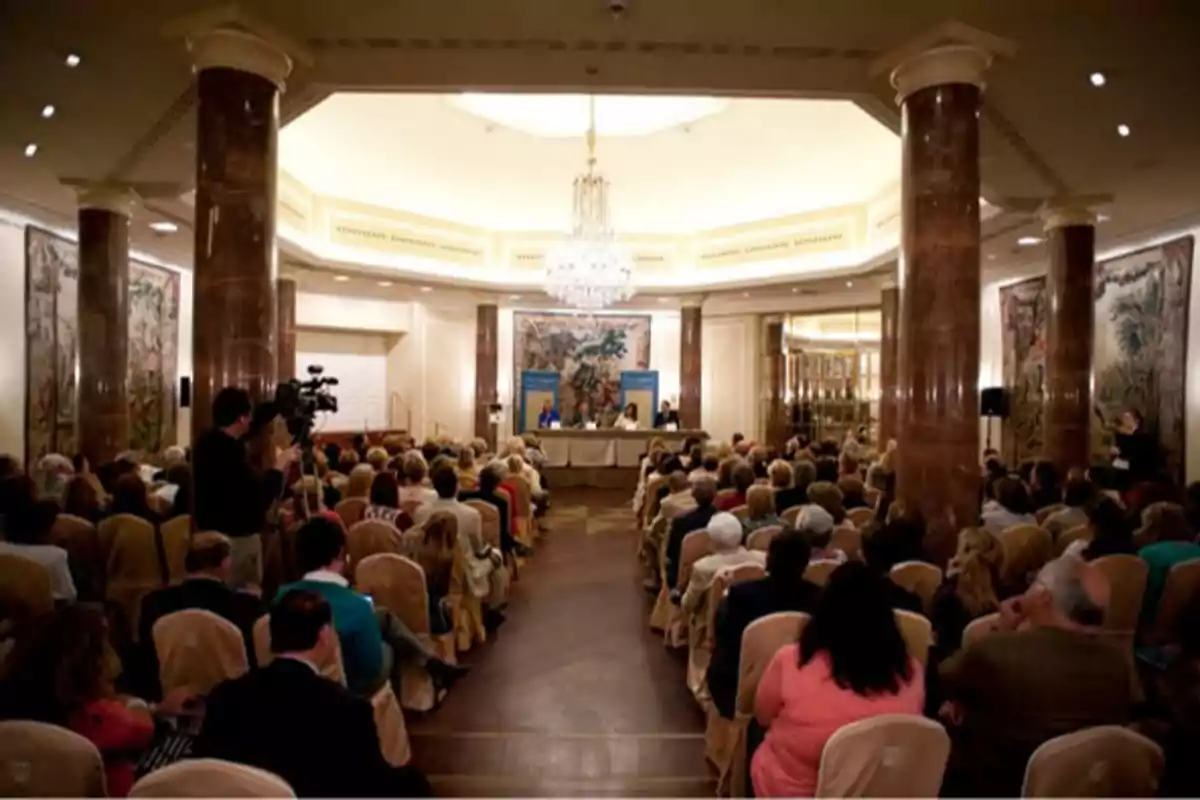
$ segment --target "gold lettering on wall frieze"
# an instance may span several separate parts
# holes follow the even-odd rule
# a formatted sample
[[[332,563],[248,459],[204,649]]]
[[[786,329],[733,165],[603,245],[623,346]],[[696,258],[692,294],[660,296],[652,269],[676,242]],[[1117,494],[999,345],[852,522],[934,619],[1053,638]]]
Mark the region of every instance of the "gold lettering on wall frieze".
[[[853,247],[848,224],[838,229],[797,233],[786,236],[737,244],[723,244],[714,249],[702,249],[697,256],[698,266],[717,267],[844,250]]]
[[[331,222],[330,243],[354,247],[362,247],[394,253],[481,267],[486,263],[486,248],[421,232],[359,220],[336,219]]]

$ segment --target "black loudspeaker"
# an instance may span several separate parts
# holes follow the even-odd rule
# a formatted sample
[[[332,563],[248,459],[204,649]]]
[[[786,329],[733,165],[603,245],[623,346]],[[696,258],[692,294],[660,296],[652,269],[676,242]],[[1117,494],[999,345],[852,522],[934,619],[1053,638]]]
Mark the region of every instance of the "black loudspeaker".
[[[990,387],[982,390],[980,395],[981,405],[981,416],[1005,419],[1009,416],[1009,402],[1008,391],[1002,387]]]
[[[180,378],[180,404],[181,408],[189,408],[191,404],[191,379],[187,375]]]

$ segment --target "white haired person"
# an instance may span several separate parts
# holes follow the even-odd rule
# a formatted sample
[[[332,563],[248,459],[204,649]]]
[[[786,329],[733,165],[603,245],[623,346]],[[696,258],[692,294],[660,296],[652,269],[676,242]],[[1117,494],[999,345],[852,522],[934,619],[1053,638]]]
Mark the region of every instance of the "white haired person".
[[[707,532],[713,552],[695,562],[688,584],[682,598],[681,605],[685,614],[690,613],[697,608],[710,587],[717,572],[723,569],[748,564],[757,564],[765,568],[766,553],[748,550],[742,545],[743,529],[740,520],[730,513],[720,512],[712,516],[707,526]]]
[[[39,499],[50,500],[61,503],[64,497],[67,485],[74,475],[74,468],[71,460],[58,453],[52,453],[44,456],[37,462],[36,479]]]
[[[810,561],[834,561],[840,564],[846,561],[847,555],[839,549],[830,547],[834,523],[833,516],[820,505],[810,504],[803,507],[796,520],[796,528],[806,535],[811,545]]]

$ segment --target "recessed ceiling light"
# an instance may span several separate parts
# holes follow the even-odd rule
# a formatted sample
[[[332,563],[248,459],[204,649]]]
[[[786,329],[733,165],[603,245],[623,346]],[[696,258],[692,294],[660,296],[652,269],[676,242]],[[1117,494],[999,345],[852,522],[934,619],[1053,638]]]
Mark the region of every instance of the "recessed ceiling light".
[[[1106,85],[1106,76],[1101,72],[1092,72],[1089,78],[1091,85],[1098,88]]]
[[[987,256],[987,260],[992,261],[993,261],[997,258],[994,254],[988,254]]]
[[[175,233],[178,229],[178,225],[173,222],[167,221],[158,221],[150,223],[149,227],[156,232],[161,233]]]
[[[792,293],[798,293],[799,291],[799,287],[792,287],[791,290]]]
[[[1108,221],[1110,218],[1110,216],[1105,214],[1098,214],[1096,218],[1097,222],[1102,223]]]
[[[853,281],[848,280],[847,282],[846,280],[846,287],[848,288],[852,288],[853,286]]]
[[[1018,239],[1017,244],[1020,246],[1031,246],[1039,244],[1043,241],[1041,237],[1033,236],[1023,236]]]
[[[743,298],[748,298],[750,297],[750,293],[748,292],[743,292],[742,294]]]
[[[346,282],[350,280],[350,277],[345,275],[335,275],[333,279],[338,282]]]
[[[54,116],[56,109],[53,104],[48,104],[43,107],[41,114],[42,118],[48,119]]]
[[[394,284],[390,281],[379,281],[377,285],[384,288],[392,286]]]
[[[433,288],[429,286],[422,286],[421,288],[420,286],[420,291],[424,293],[428,293],[433,291]]]
[[[519,300],[521,299],[521,295],[517,294],[511,294],[513,295],[509,295],[509,299],[512,300]]]
[[[1117,131],[1119,135],[1124,138],[1129,136],[1131,133],[1130,127],[1126,124],[1121,123],[1117,127]]]
[[[664,304],[668,302],[668,298],[664,297],[660,297],[656,299],[659,304]]]
[[[81,57],[77,54],[71,53],[66,56],[65,61],[66,66],[70,68],[76,68],[81,62]]]
[[[24,149],[24,155],[27,157],[32,157],[37,154],[38,149],[38,145],[35,143],[28,143]]]

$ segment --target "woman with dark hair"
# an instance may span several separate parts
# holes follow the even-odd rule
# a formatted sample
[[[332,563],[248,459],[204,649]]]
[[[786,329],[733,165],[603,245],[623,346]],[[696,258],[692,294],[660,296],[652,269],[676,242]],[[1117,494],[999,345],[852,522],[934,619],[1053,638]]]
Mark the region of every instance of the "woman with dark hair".
[[[194,509],[193,497],[194,493],[191,467],[186,463],[181,462],[171,465],[166,471],[166,482],[175,489],[170,494],[170,509],[168,513],[168,518],[192,514]]]
[[[763,743],[752,756],[751,773],[756,797],[813,797],[822,751],[828,739],[845,724],[885,714],[921,714],[924,701],[923,669],[918,661],[909,655],[890,604],[886,579],[861,563],[847,562],[833,572],[798,643],[781,648],[765,670],[756,695],[755,712],[758,723],[768,730]]]
[[[1124,554],[1134,554],[1133,530],[1129,520],[1123,509],[1110,499],[1104,497],[1087,509],[1088,525],[1092,534],[1091,539],[1080,539],[1073,542],[1066,548],[1064,555],[1080,557],[1087,561],[1107,555]]]
[[[63,512],[89,521],[95,524],[99,522],[103,516],[100,499],[92,482],[85,477],[78,474],[68,482],[63,501]]]
[[[139,517],[155,525],[160,522],[160,516],[150,507],[146,483],[135,473],[127,473],[118,478],[114,486],[112,500],[109,510],[111,514],[128,514]]]
[[[1030,498],[1024,484],[1018,478],[1004,477],[994,483],[996,499],[985,502],[982,507],[981,518],[984,527],[994,535],[998,536],[1006,529],[1017,524],[1036,524],[1036,519]]]
[[[411,517],[400,508],[399,482],[395,474],[389,471],[384,471],[376,474],[371,484],[369,502],[362,519],[387,521],[401,531],[407,530],[413,525]]]
[[[1052,462],[1042,460],[1037,462],[1033,465],[1030,481],[1030,496],[1032,508],[1036,510],[1063,503],[1063,490],[1058,470]]]
[[[109,643],[104,613],[88,605],[74,605],[61,608],[30,631],[30,635],[19,639],[7,662],[4,682],[0,688],[0,718],[33,720],[66,727],[87,738],[98,748],[104,760],[108,796],[125,797],[134,783],[136,758],[150,745],[155,729],[154,714],[175,715],[183,714],[195,693],[186,689],[173,690],[156,708],[136,698],[119,697],[112,683],[121,670],[119,662]]]

